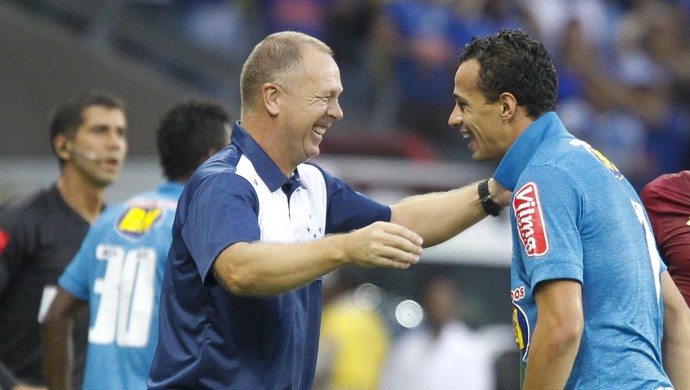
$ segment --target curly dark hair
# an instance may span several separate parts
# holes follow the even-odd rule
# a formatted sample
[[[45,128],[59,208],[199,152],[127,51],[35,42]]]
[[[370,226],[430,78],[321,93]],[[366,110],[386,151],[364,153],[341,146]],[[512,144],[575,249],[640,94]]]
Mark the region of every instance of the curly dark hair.
[[[483,94],[488,102],[492,103],[497,101],[501,93],[508,92],[515,96],[518,105],[526,108],[528,116],[534,119],[549,111],[554,111],[557,106],[558,82],[556,71],[549,53],[543,44],[533,39],[527,34],[520,30],[512,30],[504,29],[495,34],[484,38],[474,37],[464,48],[460,63],[476,59],[480,66],[478,88]]]
[[[162,117],[156,134],[156,140],[160,163],[163,169],[163,173],[168,180],[179,181],[188,178],[194,171],[208,153],[217,151],[227,146],[231,127],[231,117],[221,105],[215,102],[190,100],[176,105],[169,109]]]

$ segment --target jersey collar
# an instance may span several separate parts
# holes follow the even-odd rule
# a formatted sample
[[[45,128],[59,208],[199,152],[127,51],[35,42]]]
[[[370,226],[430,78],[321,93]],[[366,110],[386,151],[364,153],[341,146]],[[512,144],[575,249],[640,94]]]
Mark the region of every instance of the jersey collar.
[[[493,176],[495,180],[508,190],[513,191],[521,174],[540,146],[545,140],[554,137],[566,135],[567,131],[555,112],[548,112],[540,117],[524,130],[509,149],[498,166]]]
[[[232,132],[232,143],[236,145],[249,159],[252,163],[257,173],[271,191],[273,192],[282,187],[287,192],[291,193],[300,186],[304,187],[299,178],[298,170],[296,168],[291,178],[287,178],[267,154],[246,131],[241,125],[241,121],[237,121]]]

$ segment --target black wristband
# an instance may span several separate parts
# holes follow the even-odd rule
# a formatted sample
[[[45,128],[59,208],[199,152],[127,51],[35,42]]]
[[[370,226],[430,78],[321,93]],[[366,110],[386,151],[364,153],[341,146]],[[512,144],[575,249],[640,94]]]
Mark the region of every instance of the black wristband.
[[[479,200],[484,210],[488,215],[497,216],[500,214],[501,207],[491,198],[488,187],[488,183],[489,179],[486,179],[479,182],[478,187]]]

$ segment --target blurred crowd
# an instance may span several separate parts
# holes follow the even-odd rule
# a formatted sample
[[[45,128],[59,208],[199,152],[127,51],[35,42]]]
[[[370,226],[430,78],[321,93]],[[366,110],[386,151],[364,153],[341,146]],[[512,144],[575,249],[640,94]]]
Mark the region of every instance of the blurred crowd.
[[[375,136],[401,134],[394,142],[408,141],[400,154],[410,158],[470,160],[470,155],[456,131],[448,127],[447,122],[453,103],[451,87],[461,49],[472,37],[490,34],[502,28],[520,28],[546,44],[554,58],[560,78],[559,114],[571,132],[590,143],[614,162],[638,189],[661,173],[675,172],[689,167],[690,111],[690,31],[686,28],[690,14],[690,0],[265,0],[102,0],[101,11],[81,31],[103,41],[109,25],[108,16],[123,8],[133,9],[177,34],[183,39],[239,67],[253,45],[269,33],[282,30],[302,31],[322,39],[334,49],[341,71],[345,92],[340,99],[346,116],[339,126]],[[226,84],[196,82],[212,96],[221,97],[229,92]],[[148,59],[181,78],[189,74],[150,55]],[[130,44],[125,48],[139,55],[142,48]],[[42,0],[18,1],[38,4]]]
[[[372,131],[397,131],[418,135],[433,148],[432,158],[470,160],[461,139],[446,123],[453,103],[450,89],[460,50],[473,36],[490,34],[502,28],[521,28],[545,43],[554,56],[560,83],[559,112],[569,130],[589,142],[617,165],[638,189],[658,174],[678,171],[689,167],[690,115],[690,31],[686,28],[690,14],[690,0],[454,0],[265,0],[253,2],[213,0],[180,1],[180,15],[191,39],[232,56],[246,44],[235,38],[243,36],[239,30],[249,29],[261,36],[271,32],[289,29],[303,31],[318,37],[333,47],[340,65],[345,89],[341,102],[354,125]]]

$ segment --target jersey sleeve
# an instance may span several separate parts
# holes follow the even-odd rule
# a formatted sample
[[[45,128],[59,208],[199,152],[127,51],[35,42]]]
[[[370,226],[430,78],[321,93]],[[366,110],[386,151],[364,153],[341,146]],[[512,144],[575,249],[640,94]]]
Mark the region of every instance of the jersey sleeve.
[[[390,207],[377,202],[361,193],[356,191],[343,181],[333,177],[325,171],[321,170],[325,181],[328,194],[328,205],[326,225],[326,233],[339,233],[361,228],[377,221],[390,221],[391,215],[391,211]]]
[[[548,166],[541,166],[531,169],[529,176],[534,179],[516,188],[512,202],[513,215],[520,248],[520,256],[531,284],[535,286],[542,281],[556,279],[572,279],[582,282],[583,274],[583,249],[579,226],[581,217],[582,201],[579,189],[567,174],[556,168]]]
[[[253,188],[244,178],[233,174],[220,174],[207,179],[197,187],[185,206],[187,207],[187,218],[181,230],[183,239],[203,279],[205,280],[217,256],[227,247],[238,242],[252,242],[260,239],[260,230],[257,219],[258,213],[258,200]]]

